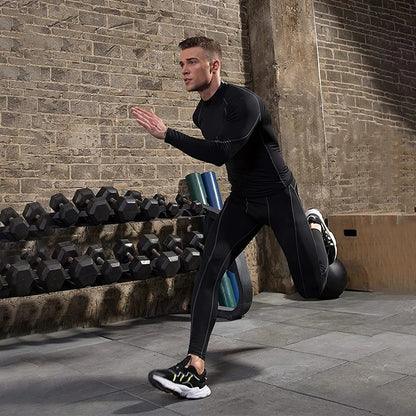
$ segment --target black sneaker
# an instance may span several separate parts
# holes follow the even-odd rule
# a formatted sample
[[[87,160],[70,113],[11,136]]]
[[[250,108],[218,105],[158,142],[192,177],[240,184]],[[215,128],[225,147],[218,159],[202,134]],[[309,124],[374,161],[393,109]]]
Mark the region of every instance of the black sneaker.
[[[211,390],[206,384],[206,370],[200,376],[194,367],[189,364],[191,357],[187,356],[184,360],[172,367],[163,370],[154,370],[149,373],[148,378],[150,383],[157,388],[163,391],[174,394],[187,399],[198,399],[207,397],[211,394]]]
[[[329,264],[332,264],[335,260],[337,256],[337,247],[335,238],[328,228],[321,213],[316,209],[310,209],[305,213],[309,223],[315,223],[320,225],[322,229],[322,234],[326,250],[327,251]]]

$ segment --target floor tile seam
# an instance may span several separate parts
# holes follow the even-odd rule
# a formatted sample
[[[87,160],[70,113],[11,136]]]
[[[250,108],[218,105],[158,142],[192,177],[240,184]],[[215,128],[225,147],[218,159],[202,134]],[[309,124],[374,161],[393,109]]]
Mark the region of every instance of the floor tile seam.
[[[377,350],[379,351],[371,352],[370,354],[361,356],[359,357],[355,360],[343,358],[335,357],[327,355],[319,354],[315,352],[310,352],[300,351],[295,349],[291,349],[290,346],[296,344],[295,342],[294,344],[290,344],[277,348],[281,348],[284,349],[288,351],[300,353],[302,354],[306,354],[322,358],[326,358],[328,359],[344,361],[344,364],[349,363],[358,364],[362,364],[359,360],[364,360],[369,357],[377,353],[379,353],[385,350],[386,349]]]
[[[102,398],[111,395],[115,393],[123,392],[135,398],[137,398],[137,397],[133,395],[125,389],[115,388],[113,389],[115,390],[102,394],[100,394],[92,396],[86,398],[59,404],[57,404],[57,408],[62,407],[90,401],[98,398]],[[108,384],[101,382],[100,383],[106,386],[109,386]],[[94,380],[97,381],[99,380]]]
[[[320,336],[333,333],[338,333],[346,335],[364,336],[367,337],[371,338],[375,336],[379,335],[385,332],[392,332],[381,329],[376,331],[378,331],[378,332],[374,334],[368,335],[360,333],[354,332],[352,331],[355,329],[355,325],[351,326],[346,325],[346,327],[344,328],[337,328],[336,330],[332,329],[323,329],[319,327],[311,326],[304,324],[306,325],[292,325],[303,329],[311,329],[320,330],[324,332],[324,334],[314,336],[314,337],[307,339],[311,339],[317,336]],[[413,334],[400,333],[398,334],[407,335],[411,335]],[[357,327],[359,327],[364,324],[357,324]]]
[[[365,362],[365,360],[381,352],[388,350],[390,348],[385,348],[371,353],[367,355],[360,357],[354,360],[336,357],[333,357],[310,352],[305,352],[291,349],[286,346],[276,347],[276,349],[282,349],[287,351],[310,355],[315,357],[324,358],[341,361],[339,364],[330,367],[331,369],[340,366],[351,364],[359,366],[365,366],[373,370],[375,367]],[[396,374],[401,376],[400,378],[384,383],[387,384],[397,382],[397,381],[407,377],[411,377],[416,379],[416,375],[409,374],[397,371],[398,370],[385,370],[383,369],[379,371],[385,371],[392,374]],[[327,371],[329,369],[327,369],[313,373],[316,374]]]
[[[385,351],[389,349],[390,348],[387,348],[373,353],[367,356],[361,358],[357,361],[347,361],[350,363],[357,364],[361,366],[365,366],[370,368],[373,369],[379,369],[379,371],[388,373],[395,374],[402,376],[398,379],[386,382],[385,384],[389,384],[391,382],[395,382],[403,378],[410,377],[415,378],[416,381],[416,374],[412,374],[401,372],[397,370],[391,369],[387,369],[383,367],[381,368],[374,365],[369,364],[366,362],[362,362],[362,360],[365,360],[371,358],[372,356]]]
[[[284,348],[288,346],[286,345],[277,345],[275,344],[273,345],[269,343],[259,342],[252,342],[256,345],[260,347],[275,348]],[[241,342],[243,341],[239,338],[231,338],[232,340]],[[289,344],[287,345],[291,345],[293,344]],[[296,341],[294,344],[297,343]],[[304,339],[307,340],[309,339]],[[291,350],[294,351],[296,350]],[[298,350],[297,352],[299,352]]]
[[[162,356],[172,359],[172,356],[163,352],[147,348],[130,343],[126,342],[122,342],[122,344],[137,348],[138,349],[148,352],[161,355]]]
[[[262,319],[251,318],[247,317],[250,321],[254,321],[259,323],[266,322],[266,324],[264,325],[253,326],[253,327],[245,329],[244,328],[240,329],[237,331],[233,331],[233,330],[227,334],[223,334],[215,332],[219,330],[218,322],[215,323],[212,333],[212,335],[221,336],[229,338],[232,338],[236,333],[241,334],[250,331],[278,324],[278,322],[262,320]],[[236,321],[237,322],[243,322],[241,319]],[[229,321],[231,326],[233,321]],[[228,323],[226,322],[221,322],[226,324]]]
[[[334,332],[345,332],[338,329],[337,330],[331,329],[326,329],[318,327],[316,327],[312,325],[302,324],[290,323],[287,321],[280,321],[278,322],[272,321],[273,323],[278,324],[284,324],[290,326],[296,327],[304,329],[314,329],[329,333]],[[291,320],[293,319],[292,317]]]
[[[155,326],[154,330],[151,330],[147,332],[147,334],[151,334],[155,332],[160,332],[159,325],[162,325],[170,322],[171,326],[170,328],[163,328],[166,329],[176,329],[180,328],[185,329],[189,328],[190,322],[190,318],[189,321],[179,322],[173,322],[168,319],[165,320],[162,320],[159,322],[150,323],[143,326],[145,328],[149,326],[147,325],[151,325]],[[139,323],[138,325],[134,327],[135,330],[140,330],[141,326]],[[111,328],[108,330],[104,330],[101,332],[111,332]],[[126,335],[119,338],[125,338],[131,335]],[[150,322],[152,318],[148,318]],[[129,331],[133,329],[133,328],[129,328]],[[107,334],[106,338],[110,337]],[[170,315],[166,315],[167,318]],[[158,319],[160,319],[159,316]],[[187,323],[188,327],[186,325]]]
[[[215,366],[223,363],[227,363],[232,362],[239,359],[238,357],[234,358],[233,359],[232,352],[235,350],[232,348],[220,352],[226,356],[222,359],[216,359],[214,364]],[[256,346],[253,348],[245,350],[250,354],[253,352],[270,352],[274,350],[279,349],[279,347],[267,345],[258,344],[254,344]],[[210,354],[214,354],[218,352],[218,351],[214,349],[210,349],[207,353],[207,362],[210,361]],[[248,345],[253,347],[253,342]],[[230,352],[230,354],[227,353]],[[245,341],[240,341],[243,342]],[[261,348],[256,348],[259,347]]]
[[[223,338],[225,340],[239,341],[240,342],[249,344],[262,345],[256,341],[251,340],[249,341],[242,339],[238,339],[233,337],[238,334],[226,334],[228,335],[213,333],[211,339],[213,339],[213,337]],[[252,330],[259,329],[257,328],[253,328]],[[244,331],[239,334],[246,332],[247,331]]]
[[[277,347],[252,341],[248,342],[240,339],[232,338],[230,336],[226,336],[215,334],[214,333],[215,337],[222,338],[225,340],[229,340],[238,341],[242,343],[248,344],[249,346],[253,346],[253,345],[261,347],[266,347],[272,349]],[[172,359],[172,356],[166,353],[160,351],[156,351],[152,349],[128,343],[124,343],[124,344],[144,350],[148,352],[158,354],[164,357],[166,357]],[[183,355],[185,356],[188,354],[186,348]],[[210,348],[208,352],[214,351]]]
[[[411,336],[415,338],[416,340],[416,333],[414,334],[412,334],[400,332],[396,330],[387,329],[383,329],[382,328],[381,333],[387,333],[395,335],[395,334],[400,335]],[[380,334],[375,334],[377,335],[372,335],[375,336]]]
[[[67,348],[63,348],[48,350],[50,351],[41,352],[42,347],[41,347],[33,352],[27,353],[22,353],[25,354],[36,354],[36,357],[43,357],[46,361],[48,358],[48,356],[55,354],[72,352],[78,350],[86,348],[90,348],[94,347],[98,345],[108,344],[112,342],[117,342],[117,340],[108,339],[103,337],[99,337],[105,341],[90,344],[68,346]]]
[[[103,394],[105,395],[114,393],[119,392],[127,392],[131,395],[133,394],[127,390],[131,388],[132,388],[133,384],[122,388],[108,382],[103,381],[99,376],[100,375],[92,375],[89,380],[92,381],[96,382],[107,387],[111,387],[114,391],[107,393]],[[119,377],[118,375],[113,377],[115,380],[118,376],[120,380],[122,378],[121,374]],[[89,374],[85,372],[84,376],[89,376]],[[140,383],[141,382],[137,383],[140,384]]]
[[[332,329],[320,328],[319,326],[307,325],[308,324],[299,325],[293,324],[295,325],[290,324],[286,324],[299,328],[306,329],[315,329],[323,332],[326,334],[316,335],[318,337],[322,335],[329,334],[333,332],[338,332],[343,334],[358,335],[353,332],[349,332],[344,329],[337,328],[336,330]]]
[[[64,368],[66,368],[76,373],[81,376],[87,375],[87,373],[82,372],[80,369],[71,365],[71,359],[64,363],[59,360],[53,359],[53,360],[45,354],[41,354],[33,355],[29,357],[24,357],[24,359],[10,363],[4,366],[0,365],[0,369],[4,371],[8,370],[7,366],[13,366],[17,364],[24,363],[38,367],[42,367],[45,362],[52,362],[59,365]],[[62,352],[61,351],[55,351],[52,353]]]
[[[140,328],[137,328],[137,329],[136,333],[133,333],[119,338],[115,338],[105,337],[111,340],[118,341],[122,341],[129,338],[142,336],[146,336],[159,335],[159,337],[162,332],[163,334],[170,333],[176,333],[181,330],[185,331],[189,333],[190,329],[188,325],[188,327],[178,325],[180,326],[175,326],[161,329],[159,328],[154,328],[156,329],[149,332],[141,333],[140,332]]]
[[[70,345],[62,341],[62,347],[53,349],[43,352],[41,351],[50,346],[56,346],[61,344],[52,340],[52,342],[45,341],[37,342],[32,345],[29,343],[24,343],[16,344],[16,347],[20,345],[26,349],[33,348],[29,351],[22,351],[12,355],[13,356],[18,356],[28,354],[34,354],[46,356],[46,355],[55,353],[63,351],[70,351],[75,350],[80,348],[91,347],[96,345],[103,344],[108,342],[112,342],[113,340],[106,338],[102,336],[95,336],[102,340],[92,343],[87,343],[83,345]],[[12,349],[13,348],[9,348],[8,351]],[[0,350],[1,353],[1,347]]]
[[[366,317],[372,317],[377,318],[381,320],[384,319],[392,317],[390,316],[394,316],[397,314],[390,315],[386,315],[378,313],[367,312],[348,310],[327,308],[323,307],[310,308],[304,307],[292,307],[292,309],[300,309],[300,308],[309,310],[315,312],[314,314],[325,312],[330,313],[335,313],[352,315],[356,315]],[[305,315],[308,316],[310,315]]]
[[[287,321],[289,321],[297,319],[298,318],[293,318],[293,317],[282,320],[277,321],[266,317],[266,318],[259,317],[261,318],[256,317],[250,318],[249,314],[247,317],[253,320],[255,320],[255,319],[263,322],[280,323],[287,323]],[[309,314],[305,314],[302,318],[316,315],[320,312],[318,311],[314,311],[314,312]]]
[[[319,353],[301,351],[289,348],[289,347],[294,344],[290,344],[288,345],[276,347],[274,348],[281,349],[282,349],[286,351],[293,352],[301,354],[304,354],[316,357],[323,358],[340,361],[340,363],[336,365],[342,365],[350,363],[358,363],[358,362],[351,360],[343,358],[336,357],[332,357],[327,355],[317,354]]]
[[[180,416],[185,416],[188,414],[180,413],[175,410],[170,408],[169,406],[177,404],[175,403],[177,402],[169,403],[165,404],[167,405],[160,405],[158,402],[145,397],[141,396],[142,393],[136,394],[130,393],[130,394],[144,402],[148,403],[155,406],[159,409],[167,409],[171,412]],[[177,397],[178,402],[179,402],[184,399],[178,398]],[[162,394],[166,394],[168,393],[162,392],[160,393]]]
[[[288,306],[292,304],[297,304],[298,300],[285,302],[280,304],[273,303],[267,302],[263,302],[256,300],[255,300],[251,303],[254,304],[266,305],[273,306]]]
[[[372,313],[368,312],[344,310],[328,308],[313,308],[310,310],[313,310],[321,312],[325,312],[338,313],[355,315],[359,315],[365,317],[373,317],[383,319],[390,316],[386,315],[381,315],[376,313]]]
[[[215,334],[215,336],[224,338],[224,339],[241,342],[243,342],[249,343],[243,339],[239,338],[235,338],[240,334],[225,335]],[[264,347],[275,348],[279,348],[279,346],[267,344],[257,341],[250,340],[249,342],[251,345],[255,344],[253,345]],[[243,333],[246,332],[245,330]],[[257,328],[252,328],[255,329]]]
[[[318,335],[314,335],[306,338],[286,345],[293,345],[298,343],[301,342],[312,340],[317,337],[323,336],[332,333],[336,333],[340,331],[335,331],[331,330],[329,331],[311,327],[298,325],[290,325],[286,324],[284,325],[306,329],[311,329],[323,332]],[[242,336],[242,334],[246,333],[246,332],[265,328],[265,326],[261,326],[261,327],[252,328],[242,332],[235,334],[231,334],[224,337],[226,337],[236,341],[244,341],[240,338],[236,338],[236,336]],[[264,344],[260,342],[250,341],[251,342],[257,343],[258,345],[267,346],[273,346],[268,344]],[[276,325],[281,323],[276,323],[274,322],[275,326]],[[273,345],[275,346],[273,347],[281,347],[279,346]],[[214,334],[218,336],[220,334]],[[350,335],[354,335],[356,334],[352,334]]]
[[[302,396],[308,397],[324,401],[325,402],[331,403],[342,406],[346,408],[366,412],[370,415],[375,416],[385,416],[385,415],[360,407],[344,403],[334,400],[329,399],[321,396],[305,392],[300,391],[286,387],[278,386],[274,386],[284,391],[301,395]],[[262,381],[260,382],[269,385],[271,384]]]
[[[389,370],[388,372],[393,374],[397,374],[403,376],[399,378],[394,380],[387,381],[384,383],[380,384],[376,386],[378,388],[387,386],[391,384],[396,383],[402,380],[411,377],[409,378],[414,378],[416,381],[416,377],[411,375],[407,374],[400,373],[396,371],[391,371]]]
[[[319,335],[317,335],[307,339],[307,340],[311,340],[314,338],[320,337],[324,335],[333,334],[350,335],[358,337],[364,337],[362,338],[372,339],[376,336],[380,335],[380,333],[373,335],[359,334],[342,331],[338,329],[334,330],[327,330],[329,331],[322,330],[327,333]],[[389,332],[391,331],[381,331],[381,333]],[[304,341],[299,341],[294,343],[302,342]],[[309,329],[311,328],[309,327],[305,327]],[[290,345],[294,345],[292,344],[287,344]],[[315,329],[319,329],[321,328],[317,328]]]

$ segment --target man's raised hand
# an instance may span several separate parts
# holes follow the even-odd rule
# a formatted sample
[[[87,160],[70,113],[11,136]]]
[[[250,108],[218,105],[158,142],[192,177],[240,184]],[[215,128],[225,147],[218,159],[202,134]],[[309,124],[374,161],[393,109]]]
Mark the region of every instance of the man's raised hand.
[[[149,134],[153,136],[158,139],[164,140],[166,135],[167,127],[164,123],[162,119],[157,116],[152,110],[147,111],[139,107],[132,107],[132,114],[138,124],[139,124],[147,130]]]

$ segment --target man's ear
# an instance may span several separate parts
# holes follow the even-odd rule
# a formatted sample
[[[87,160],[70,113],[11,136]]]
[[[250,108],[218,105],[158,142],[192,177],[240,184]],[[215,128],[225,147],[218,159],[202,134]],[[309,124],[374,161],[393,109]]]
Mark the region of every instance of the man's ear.
[[[214,59],[211,64],[211,72],[216,71],[214,72],[218,72],[220,69],[220,65],[221,67],[220,61],[218,59]]]

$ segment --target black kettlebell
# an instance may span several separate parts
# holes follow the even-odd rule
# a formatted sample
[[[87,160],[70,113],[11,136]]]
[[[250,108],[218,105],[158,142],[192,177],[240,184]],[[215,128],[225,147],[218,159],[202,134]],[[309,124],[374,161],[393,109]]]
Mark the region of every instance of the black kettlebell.
[[[342,294],[346,287],[348,282],[348,278],[346,270],[344,266],[338,258],[333,263],[329,265],[328,276],[327,282],[319,298],[323,300],[332,299],[336,299]]]

